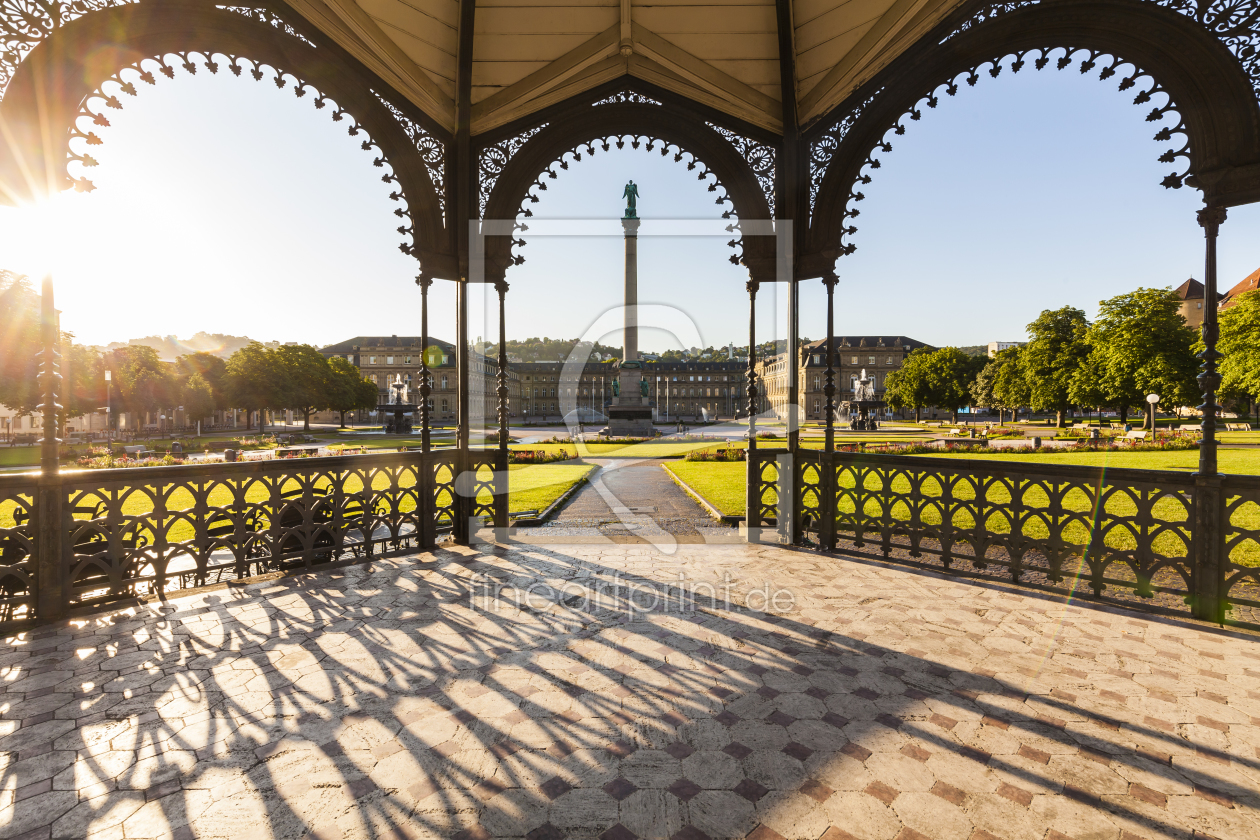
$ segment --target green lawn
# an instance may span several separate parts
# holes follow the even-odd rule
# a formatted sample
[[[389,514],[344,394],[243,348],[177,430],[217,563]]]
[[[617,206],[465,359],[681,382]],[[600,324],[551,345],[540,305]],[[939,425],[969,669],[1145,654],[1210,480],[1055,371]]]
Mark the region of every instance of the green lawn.
[[[40,463],[40,446],[25,446],[23,447],[12,447],[0,448],[0,467],[36,466]]]
[[[944,452],[925,457],[987,460],[1002,462],[1020,462],[1156,470],[1196,471],[1199,454],[1197,450],[1178,450],[1174,451],[1103,452],[1076,452],[1048,454],[1021,453],[989,456],[985,453],[954,453]],[[1260,449],[1227,449],[1218,451],[1219,470],[1224,474],[1260,475]]]
[[[746,508],[746,462],[700,462],[672,461],[664,466],[724,515],[744,515]]]

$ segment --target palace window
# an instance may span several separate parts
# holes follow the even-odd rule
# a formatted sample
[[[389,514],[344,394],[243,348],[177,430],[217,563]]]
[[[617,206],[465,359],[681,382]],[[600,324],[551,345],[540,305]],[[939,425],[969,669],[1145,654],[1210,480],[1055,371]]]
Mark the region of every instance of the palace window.
[[[376,357],[374,356],[369,356],[369,358],[368,362],[371,366],[376,364]]]
[[[441,380],[441,388],[444,390],[448,389],[448,376],[445,374],[443,374]],[[445,400],[444,405],[445,407]]]
[[[850,364],[852,365],[856,365],[859,363],[858,358],[860,357],[856,356],[851,356],[850,359]]]
[[[874,356],[869,356],[868,359],[868,365],[872,365],[872,366],[876,364],[876,357]]]
[[[386,359],[386,364],[389,365],[393,365],[394,363],[394,357],[392,356],[387,356]]]
[[[894,356],[890,355],[886,358],[886,365],[892,365],[896,362]]]

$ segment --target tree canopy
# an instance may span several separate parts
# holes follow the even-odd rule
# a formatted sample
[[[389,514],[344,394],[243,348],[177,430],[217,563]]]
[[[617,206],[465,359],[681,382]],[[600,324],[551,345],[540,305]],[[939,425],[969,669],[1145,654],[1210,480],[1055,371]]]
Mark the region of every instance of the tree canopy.
[[[1235,304],[1220,313],[1218,349],[1223,355],[1219,368],[1222,378],[1220,393],[1223,402],[1247,401],[1253,405],[1260,403],[1260,291],[1252,291],[1240,296]],[[1195,346],[1196,353],[1204,350],[1201,339]]]
[[[1100,302],[1099,318],[1088,331],[1089,354],[1075,374],[1069,392],[1070,400],[1078,404],[1115,407],[1124,416],[1129,408],[1144,404],[1148,393],[1157,393],[1166,409],[1197,403],[1196,364],[1192,351],[1195,335],[1179,311],[1180,301],[1170,289],[1140,289]]]
[[[932,379],[930,357],[933,352],[925,348],[918,348],[907,357],[900,368],[889,373],[886,378],[885,391],[885,399],[889,406],[896,410],[911,409],[915,411],[916,422],[921,421],[921,410],[932,404]]]
[[[1031,340],[1021,350],[1019,356],[1027,386],[1028,404],[1034,411],[1052,411],[1056,413],[1056,425],[1063,428],[1065,414],[1072,405],[1071,386],[1074,377],[1090,353],[1088,338],[1089,324],[1083,311],[1072,307],[1064,307],[1057,310],[1044,310],[1027,328]]]

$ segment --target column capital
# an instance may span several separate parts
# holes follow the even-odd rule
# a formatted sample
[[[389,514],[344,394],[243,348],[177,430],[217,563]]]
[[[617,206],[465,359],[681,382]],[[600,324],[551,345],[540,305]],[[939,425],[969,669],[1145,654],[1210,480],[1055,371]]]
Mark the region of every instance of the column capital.
[[[626,237],[637,237],[637,232],[639,228],[641,220],[637,218],[621,218],[621,223]]]
[[[431,286],[433,282],[433,278],[426,274],[422,273],[416,278],[415,282],[423,291],[427,291]]]
[[[1213,206],[1208,206],[1198,211],[1197,216],[1198,223],[1206,229],[1217,227],[1225,221],[1227,217],[1227,210],[1225,207]]]
[[[828,271],[822,275],[821,279],[825,287],[832,290],[838,283],[838,275],[833,271]]]
[[[509,288],[509,284],[504,280],[495,280],[494,285],[496,291],[500,296],[505,295]]]

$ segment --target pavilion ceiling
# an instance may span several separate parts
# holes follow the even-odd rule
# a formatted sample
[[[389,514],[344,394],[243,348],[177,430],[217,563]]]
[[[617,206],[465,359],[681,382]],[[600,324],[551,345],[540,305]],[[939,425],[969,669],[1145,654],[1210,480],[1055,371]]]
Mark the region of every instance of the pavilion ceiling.
[[[478,0],[473,51],[472,132],[485,132],[623,75],[642,79],[772,131],[782,131],[782,106],[775,2],[767,0]],[[458,7],[456,0],[287,0],[298,11],[444,126],[454,127]],[[803,125],[824,114],[913,43],[960,3],[954,0],[791,0],[797,107]]]

